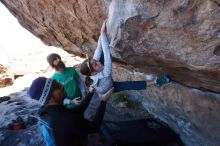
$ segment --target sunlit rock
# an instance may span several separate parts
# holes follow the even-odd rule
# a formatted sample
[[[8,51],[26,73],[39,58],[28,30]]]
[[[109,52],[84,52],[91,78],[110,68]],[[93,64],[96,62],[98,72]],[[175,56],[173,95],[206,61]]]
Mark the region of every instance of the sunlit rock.
[[[19,0],[0,0],[17,18],[23,27],[27,29],[42,40],[45,44],[61,47],[71,53],[79,55],[87,53],[91,55],[95,48],[99,33],[100,27],[104,19],[108,18],[108,34],[112,48],[112,55],[117,60],[136,67],[143,71],[150,71],[159,75],[168,74],[177,81],[192,87],[203,88],[220,93],[220,60],[219,55],[216,55],[216,47],[219,46],[219,31],[220,27],[219,23],[220,11],[219,2],[215,0],[195,0],[191,1],[187,0],[156,1],[130,0],[121,1],[115,0],[105,0],[101,1],[95,0],[86,1],[82,0],[74,1],[52,1],[48,2],[41,0],[37,1]]]
[[[23,27],[27,29],[40,39],[46,44],[61,47],[69,52],[73,54],[80,55],[87,53],[91,56],[94,52],[99,35],[99,30],[103,21],[108,18],[107,25],[108,35],[111,47],[112,57],[117,65],[113,72],[115,80],[123,79],[127,80],[144,79],[144,74],[138,72],[148,73],[149,72],[160,76],[165,74],[169,74],[173,78],[174,82],[164,87],[148,89],[144,95],[144,102],[145,108],[153,114],[167,123],[179,134],[186,145],[220,145],[220,128],[219,124],[220,119],[218,115],[220,102],[220,36],[220,2],[217,0],[171,0],[167,1],[159,0],[102,0],[104,1],[97,0],[49,1],[39,0],[35,1],[21,0],[0,0],[18,20]],[[123,67],[120,73],[119,66]]]
[[[11,72],[10,73],[10,69],[7,68],[0,64],[0,88],[9,86],[13,84],[13,76]]]

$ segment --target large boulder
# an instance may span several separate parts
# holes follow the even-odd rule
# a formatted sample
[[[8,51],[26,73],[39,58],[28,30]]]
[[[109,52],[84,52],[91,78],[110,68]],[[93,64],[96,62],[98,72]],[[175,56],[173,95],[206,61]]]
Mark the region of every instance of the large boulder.
[[[126,0],[122,1],[116,0],[105,0],[101,1],[97,0],[83,1],[85,0],[63,1],[55,0],[50,2],[43,0],[34,1],[24,0],[0,0],[9,9],[12,14],[16,16],[21,25],[38,37],[46,44],[61,47],[71,53],[82,55],[86,53],[90,54],[94,51],[99,34],[99,29],[104,19],[108,17],[108,32],[112,48],[112,56],[117,60],[136,67],[143,71],[150,71],[159,75],[168,74],[177,81],[189,86],[220,92],[220,27],[219,23],[220,13],[219,1],[215,0],[173,0],[165,1],[157,0],[153,1],[137,0]]]
[[[50,46],[54,46],[61,47],[65,50],[73,54],[82,55],[84,50],[90,51],[95,48],[99,33],[99,29],[101,26],[103,20],[107,17],[106,13],[107,13],[102,1],[98,0],[92,0],[88,1],[82,0],[64,1],[56,0],[51,1],[41,0],[34,1],[24,0],[0,0],[18,20],[21,25],[42,40],[46,44]]]
[[[46,44],[61,47],[65,50],[73,54],[80,55],[87,53],[91,56],[94,52],[99,35],[99,30],[104,19],[108,18],[107,26],[112,56],[117,66],[114,70],[115,79],[122,79],[124,75],[126,80],[133,80],[129,72],[126,76],[126,70],[129,69],[144,73],[149,72],[159,75],[169,74],[175,81],[170,85],[158,89],[154,88],[150,89],[148,94],[140,93],[145,96],[143,103],[146,109],[169,124],[179,134],[186,145],[219,145],[220,137],[220,126],[217,124],[220,120],[218,115],[220,102],[220,6],[220,2],[217,0],[137,0],[91,0],[87,1],[83,0],[64,1],[56,0],[51,1],[41,0],[34,1],[24,0],[0,0],[18,20],[23,27],[27,29],[39,38]],[[119,66],[123,67],[123,72],[116,77],[116,75],[119,70]],[[139,74],[134,78],[140,78],[145,75]]]
[[[219,115],[220,109],[220,94],[191,88],[172,82],[172,83],[158,87],[152,86],[148,86],[146,90],[138,91],[132,91],[134,94],[143,96],[142,103],[146,110],[152,114],[157,118],[163,121],[169,125],[175,132],[179,134],[184,144],[188,146],[205,146],[203,145],[211,146],[215,146],[220,145],[220,138],[219,134],[220,130],[220,125],[219,127],[220,119]],[[113,76],[115,80],[119,81],[134,80],[142,80],[145,78],[145,74],[138,72],[129,70],[118,66],[114,66]]]
[[[220,11],[219,2],[210,0],[176,0],[162,1],[158,0],[154,1],[132,0],[120,1],[112,0],[109,4],[109,27],[111,39],[111,45],[113,48],[112,53],[114,57],[127,64],[132,65],[143,71],[152,71],[159,75],[166,74],[171,75],[173,79],[186,85],[198,88],[204,88],[211,91],[220,92],[220,21]]]

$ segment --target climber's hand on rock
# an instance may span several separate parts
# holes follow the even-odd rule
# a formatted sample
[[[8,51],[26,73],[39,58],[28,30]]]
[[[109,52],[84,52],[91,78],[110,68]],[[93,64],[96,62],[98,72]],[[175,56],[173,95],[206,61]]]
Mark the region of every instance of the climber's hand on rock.
[[[100,31],[101,35],[106,35],[106,19],[103,23]]]

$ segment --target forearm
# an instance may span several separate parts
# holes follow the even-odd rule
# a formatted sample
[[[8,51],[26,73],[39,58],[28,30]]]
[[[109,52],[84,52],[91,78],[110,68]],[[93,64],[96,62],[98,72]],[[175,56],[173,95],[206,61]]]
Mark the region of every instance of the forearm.
[[[101,44],[102,46],[101,42],[101,38],[100,36],[98,42],[97,47],[93,56],[93,59],[98,60],[100,60],[100,58],[103,52],[102,53],[102,48]]]
[[[79,105],[75,106],[72,110],[74,112],[84,112],[85,110],[88,106],[90,102],[93,95],[93,93],[88,93],[84,99],[83,99]]]
[[[109,43],[106,35],[101,35],[101,39],[103,52],[104,56],[104,69],[103,71],[106,76],[107,76],[111,75],[112,69],[112,62],[110,52]]]

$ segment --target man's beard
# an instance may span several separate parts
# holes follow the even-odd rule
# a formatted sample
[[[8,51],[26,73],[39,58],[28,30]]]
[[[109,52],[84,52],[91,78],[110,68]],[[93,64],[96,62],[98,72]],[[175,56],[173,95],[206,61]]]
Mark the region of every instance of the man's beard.
[[[58,65],[54,66],[55,70],[58,71],[63,72],[65,69],[66,68],[64,63],[61,61],[60,61]]]

